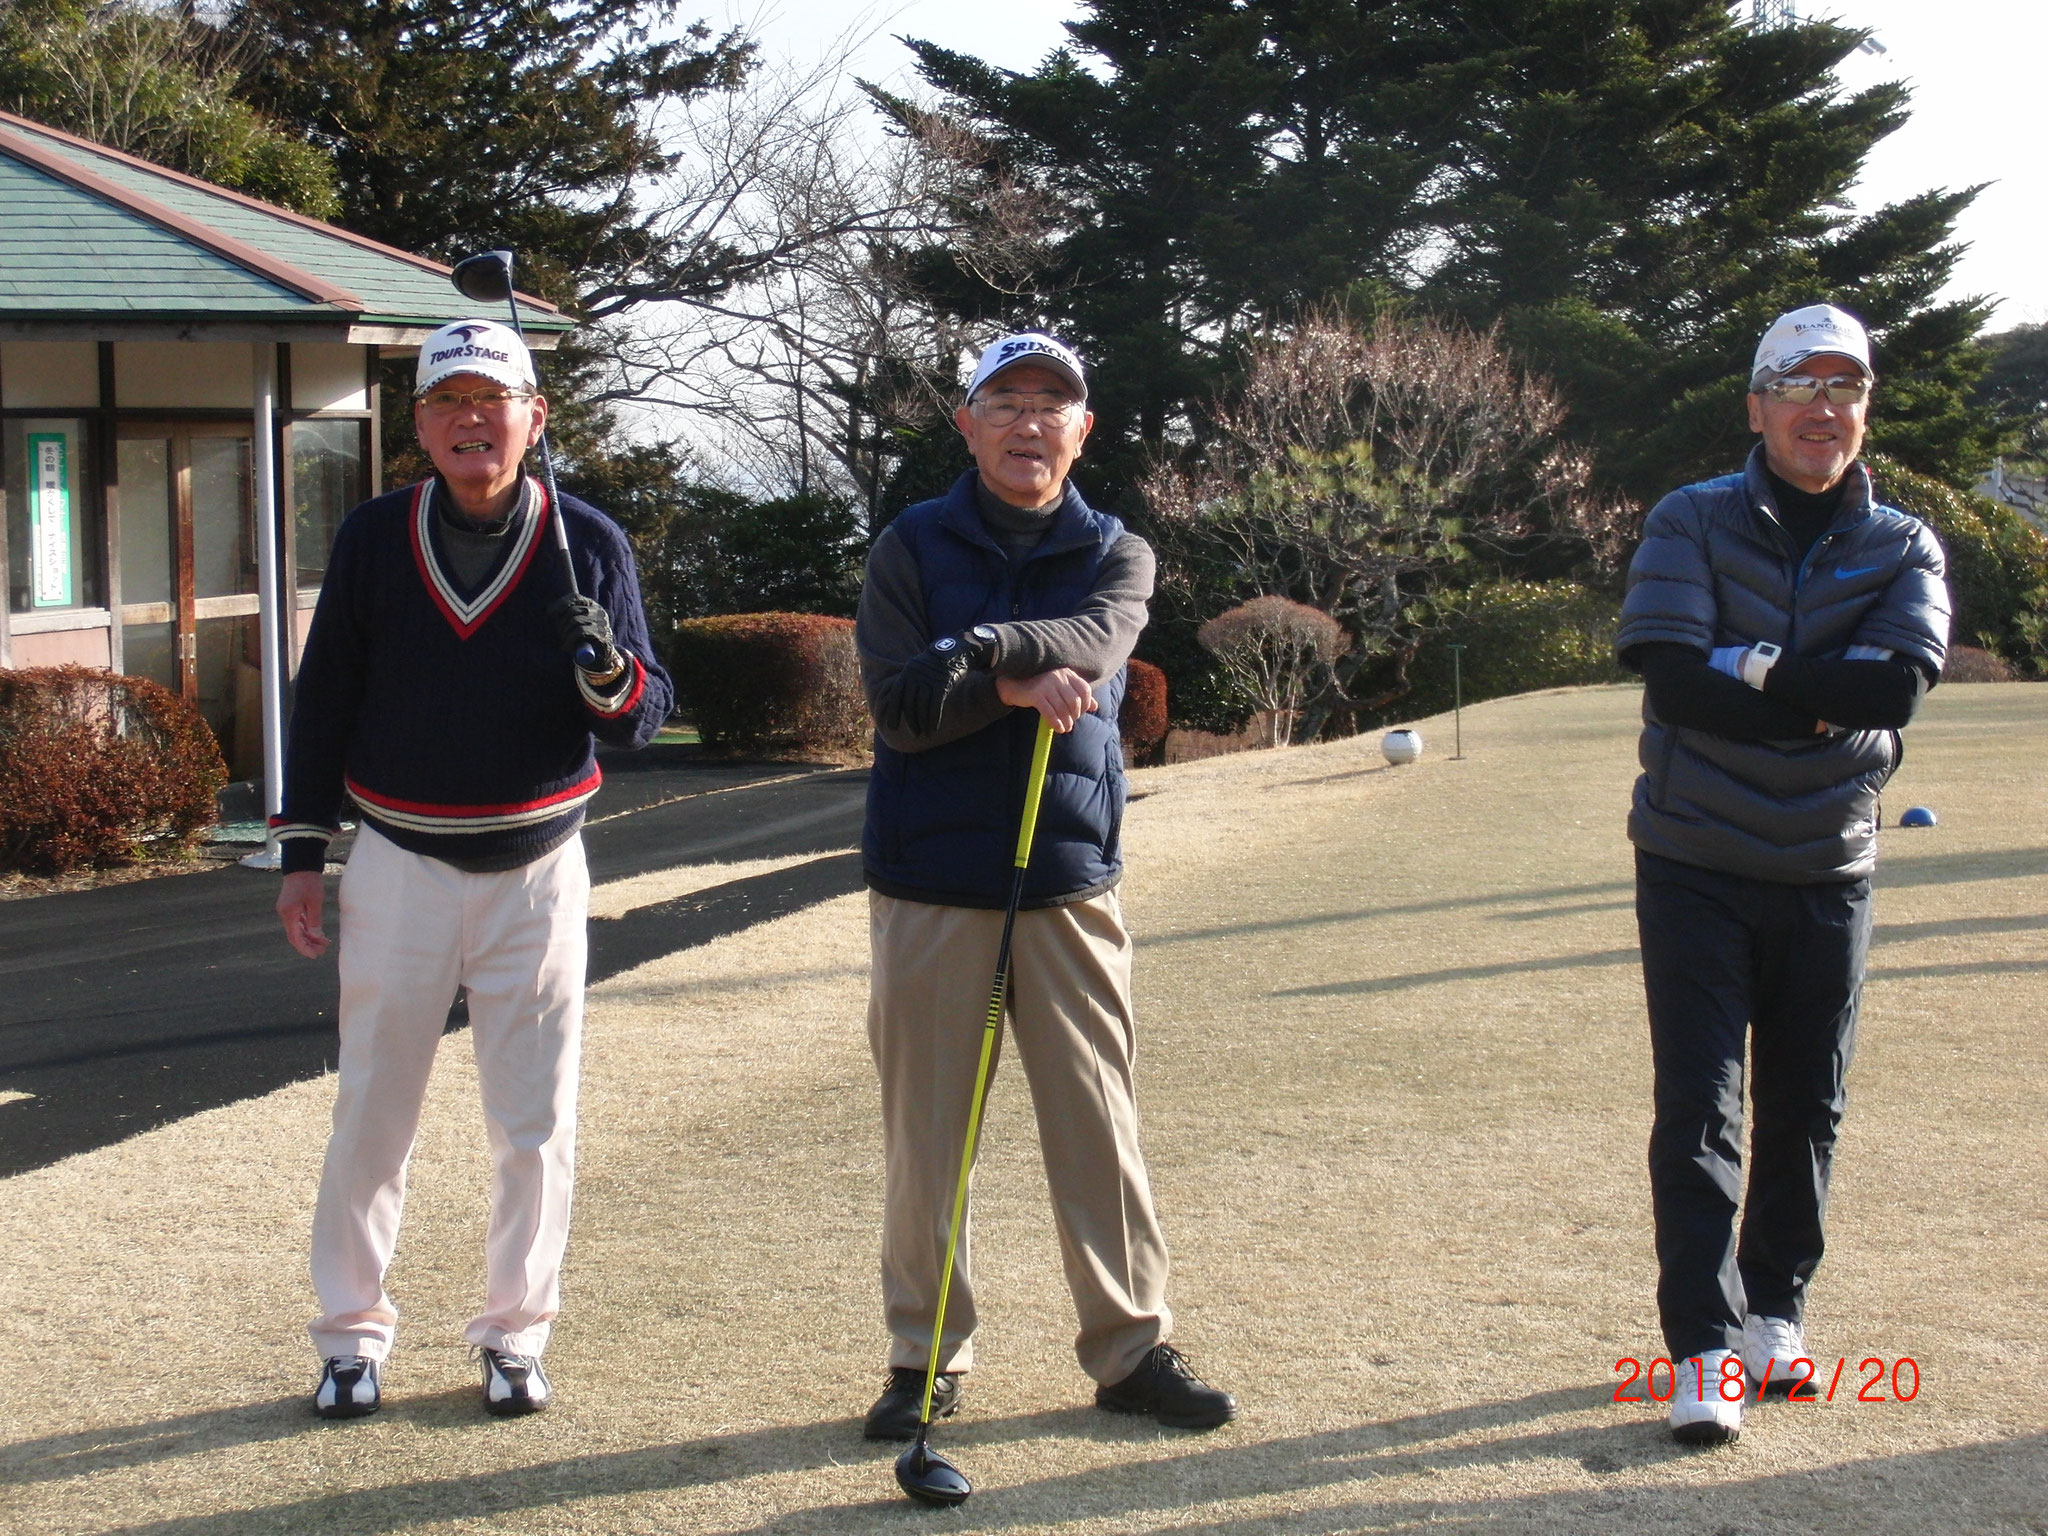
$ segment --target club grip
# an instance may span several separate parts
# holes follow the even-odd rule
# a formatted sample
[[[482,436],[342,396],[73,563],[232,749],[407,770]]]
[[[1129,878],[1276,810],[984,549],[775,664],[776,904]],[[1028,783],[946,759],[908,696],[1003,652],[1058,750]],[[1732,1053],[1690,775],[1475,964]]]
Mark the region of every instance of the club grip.
[[[1018,870],[1028,867],[1054,735],[1051,721],[1040,715],[1014,863]]]
[[[600,658],[598,649],[594,642],[586,641],[579,645],[574,654],[575,666],[586,672],[595,672]]]

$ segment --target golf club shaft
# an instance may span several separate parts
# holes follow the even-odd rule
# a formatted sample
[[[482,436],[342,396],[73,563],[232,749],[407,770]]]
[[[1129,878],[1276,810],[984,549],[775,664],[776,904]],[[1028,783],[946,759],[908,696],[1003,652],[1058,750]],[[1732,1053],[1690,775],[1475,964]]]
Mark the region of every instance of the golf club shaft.
[[[920,1418],[920,1440],[928,1433],[948,1299],[987,1091],[988,1077],[995,1044],[999,1036],[1007,994],[1013,936],[1032,847],[1053,736],[1051,721],[1040,715],[1014,861],[1014,870],[984,1027],[961,1159],[932,1332],[932,1341]]]
[[[580,592],[566,531],[547,432],[544,424],[538,443],[543,468],[556,544],[570,596],[576,596]],[[513,329],[524,345],[525,339],[516,296],[511,283],[511,254],[504,252],[507,289],[506,301]],[[594,645],[587,641],[577,649],[574,659],[577,665],[586,671],[593,671],[600,658]]]

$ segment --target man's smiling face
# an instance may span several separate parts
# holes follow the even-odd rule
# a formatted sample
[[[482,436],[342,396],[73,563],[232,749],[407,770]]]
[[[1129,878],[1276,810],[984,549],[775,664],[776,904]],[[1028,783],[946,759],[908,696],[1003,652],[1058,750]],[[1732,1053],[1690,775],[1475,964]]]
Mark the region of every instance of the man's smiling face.
[[[1023,363],[1008,368],[985,382],[974,398],[983,405],[1004,396],[1022,396],[1035,406],[1056,398],[1075,402],[1062,422],[1049,421],[1034,411],[1027,411],[1007,426],[998,427],[985,420],[972,403],[956,410],[955,422],[967,443],[985,484],[1000,499],[1018,507],[1040,507],[1057,498],[1092,426],[1093,417],[1075,397],[1072,385],[1061,373],[1035,364]]]
[[[1747,395],[1750,428],[1762,434],[1769,468],[1784,480],[1810,493],[1820,493],[1832,487],[1859,457],[1864,439],[1868,399],[1839,405],[1829,402],[1824,389],[1805,405],[1775,400],[1766,392]],[[1862,365],[1844,355],[1820,354],[1802,361],[1793,372],[1825,383],[1840,378],[1863,379]]]
[[[422,446],[466,513],[479,515],[475,509],[497,503],[519,482],[524,454],[539,439],[546,417],[545,399],[535,396],[487,408],[468,402],[445,414],[428,408],[424,402],[414,401],[414,423]],[[435,383],[432,393],[509,392],[503,382],[464,372]],[[502,514],[486,511],[485,518]]]

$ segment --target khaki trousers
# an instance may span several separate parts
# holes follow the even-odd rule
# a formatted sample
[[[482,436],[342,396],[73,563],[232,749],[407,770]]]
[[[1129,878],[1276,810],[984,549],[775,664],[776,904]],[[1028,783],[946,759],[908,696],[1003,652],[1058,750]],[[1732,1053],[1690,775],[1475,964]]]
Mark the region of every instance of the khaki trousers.
[[[1100,1383],[1118,1382],[1171,1330],[1165,1297],[1168,1263],[1141,1151],[1132,1076],[1136,1039],[1130,993],[1132,947],[1114,892],[1072,905],[1019,913],[1014,937],[1007,1019],[1031,1092],[1066,1277],[1080,1323],[1075,1352],[1083,1369]],[[953,1200],[1004,913],[905,901],[870,892],[872,967],[869,1037],[882,1088],[886,1173],[882,1281],[891,1366],[926,1368]],[[940,1370],[969,1370],[977,1317],[971,1277],[971,1222],[964,1226],[947,1307]]]
[[[486,1307],[464,1330],[469,1342],[520,1354],[541,1354],[558,1308],[560,1270],[569,1230],[589,883],[580,835],[521,869],[479,875],[403,850],[365,825],[341,880],[339,1086],[313,1225],[312,1274],[322,1313],[308,1328],[321,1356],[356,1354],[382,1360],[390,1349],[399,1314],[382,1281],[396,1245],[408,1163],[437,1046],[458,985],[465,986],[494,1176],[486,1250]]]

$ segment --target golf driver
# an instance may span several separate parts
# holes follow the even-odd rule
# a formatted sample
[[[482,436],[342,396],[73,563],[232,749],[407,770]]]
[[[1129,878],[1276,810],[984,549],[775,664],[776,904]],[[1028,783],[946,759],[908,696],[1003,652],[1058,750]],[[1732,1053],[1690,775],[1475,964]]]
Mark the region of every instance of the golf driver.
[[[932,1332],[932,1341],[917,1441],[896,1459],[895,1475],[901,1489],[914,1500],[934,1506],[957,1506],[972,1493],[972,1484],[954,1464],[929,1446],[931,1415],[947,1303],[988,1086],[988,1078],[994,1046],[1000,1033],[1008,986],[1013,932],[1022,896],[1053,738],[1051,721],[1040,716],[1016,850],[1012,880],[981,1043]]]
[[[478,303],[506,303],[512,326],[521,341],[525,341],[513,287],[512,276],[515,252],[501,249],[483,252],[458,262],[450,273],[454,286],[466,297]],[[579,589],[568,542],[548,439],[544,426],[539,441],[556,541],[570,596],[578,595]],[[601,658],[595,645],[587,641],[575,651],[575,665],[587,672],[594,672]]]

